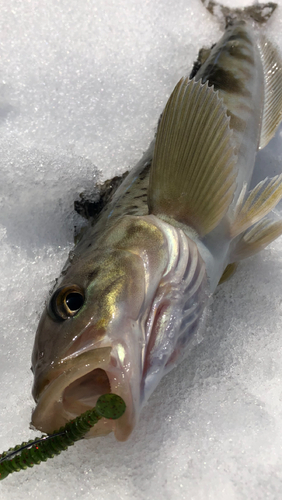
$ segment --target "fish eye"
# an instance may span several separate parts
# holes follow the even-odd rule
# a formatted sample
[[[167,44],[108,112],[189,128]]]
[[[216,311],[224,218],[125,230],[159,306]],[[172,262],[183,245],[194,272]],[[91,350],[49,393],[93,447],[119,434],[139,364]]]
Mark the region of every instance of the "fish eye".
[[[82,307],[84,303],[84,293],[81,287],[74,285],[70,285],[68,286],[64,286],[60,288],[55,292],[51,298],[49,303],[48,310],[49,314],[59,320],[65,320],[72,317],[76,315]]]

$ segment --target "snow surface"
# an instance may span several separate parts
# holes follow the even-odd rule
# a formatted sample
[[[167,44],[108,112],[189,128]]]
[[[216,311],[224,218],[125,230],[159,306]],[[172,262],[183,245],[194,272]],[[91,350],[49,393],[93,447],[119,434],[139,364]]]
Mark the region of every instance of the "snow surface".
[[[0,180],[0,295],[1,334],[0,449],[4,450],[39,434],[28,429],[32,409],[30,359],[36,325],[46,297],[72,246],[74,225],[79,221],[73,211],[73,202],[82,191],[94,192],[96,183],[126,170],[137,162],[152,138],[158,118],[173,87],[181,76],[190,71],[199,49],[218,40],[222,31],[198,0],[1,0],[0,35]],[[142,413],[141,420],[128,442],[119,444],[112,435],[79,443],[58,457],[30,470],[10,475],[0,486],[0,500],[37,499],[154,499],[158,500],[183,499],[280,499],[282,494],[282,238],[260,254],[243,262],[233,279],[218,289],[213,301],[209,322],[202,342],[194,346],[187,360],[165,378]],[[282,161],[282,128],[258,158],[260,176],[280,172]],[[282,51],[282,0],[278,0],[280,7],[264,30]],[[237,0],[236,6],[248,3]]]

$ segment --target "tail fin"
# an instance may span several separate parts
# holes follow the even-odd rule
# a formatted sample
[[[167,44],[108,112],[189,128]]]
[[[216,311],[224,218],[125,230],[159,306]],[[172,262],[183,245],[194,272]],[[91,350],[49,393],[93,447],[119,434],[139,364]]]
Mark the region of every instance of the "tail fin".
[[[215,16],[221,21],[224,21],[226,26],[233,24],[233,21],[238,19],[250,21],[250,20],[254,21],[259,24],[265,24],[272,15],[276,8],[277,8],[277,4],[272,2],[265,3],[263,4],[257,3],[251,6],[241,9],[237,8],[233,9],[222,5],[212,0],[201,0],[203,4],[210,13]]]

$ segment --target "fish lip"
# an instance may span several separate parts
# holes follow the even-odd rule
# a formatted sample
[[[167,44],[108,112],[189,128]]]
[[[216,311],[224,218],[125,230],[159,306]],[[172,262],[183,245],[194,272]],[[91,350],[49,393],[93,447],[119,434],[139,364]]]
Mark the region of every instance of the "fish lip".
[[[117,370],[111,362],[111,358],[112,346],[105,346],[97,348],[87,349],[82,352],[67,356],[59,362],[45,376],[41,384],[42,390],[39,394],[36,406],[32,413],[31,426],[36,428],[48,434],[52,434],[61,427],[86,411],[94,407],[87,407],[78,413],[67,410],[64,400],[64,396],[72,384],[79,381],[91,373],[98,369],[102,370],[106,375],[110,389],[106,391],[117,394],[123,398],[126,404],[126,410],[124,415],[116,421],[102,418],[90,431],[85,437],[91,437],[108,434],[113,431],[117,440],[123,441],[127,439],[133,429],[135,421],[135,410],[134,410],[129,380],[125,380],[124,374],[119,374]],[[104,376],[105,384],[104,389],[108,387]],[[103,390],[100,395],[105,394]]]

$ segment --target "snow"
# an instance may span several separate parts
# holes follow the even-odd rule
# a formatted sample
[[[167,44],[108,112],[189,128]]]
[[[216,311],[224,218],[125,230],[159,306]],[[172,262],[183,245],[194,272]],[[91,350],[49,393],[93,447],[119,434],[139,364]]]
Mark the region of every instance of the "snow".
[[[0,397],[0,451],[40,434],[28,429],[32,407],[30,358],[37,322],[50,289],[73,244],[73,228],[79,221],[73,210],[73,203],[81,192],[95,193],[95,184],[125,171],[137,162],[153,136],[158,118],[173,87],[181,76],[189,72],[200,48],[217,41],[222,33],[216,20],[209,15],[199,0],[90,0],[82,2],[78,0],[1,0],[0,39],[0,173],[0,304],[1,344],[0,362],[1,388]],[[164,379],[144,409],[139,423],[128,442],[118,443],[112,435],[79,443],[58,457],[32,469],[9,476],[1,485],[0,499],[96,499],[217,500],[281,498],[282,482],[282,286],[282,241],[281,237],[260,254],[243,262],[234,277],[216,291],[203,341],[194,346],[186,361]],[[282,144],[280,127],[277,135],[259,156],[259,176],[274,175],[281,170]],[[282,0],[278,0],[280,7],[263,30],[282,50]],[[236,7],[248,3],[237,0]],[[224,1],[231,6],[235,1]]]

